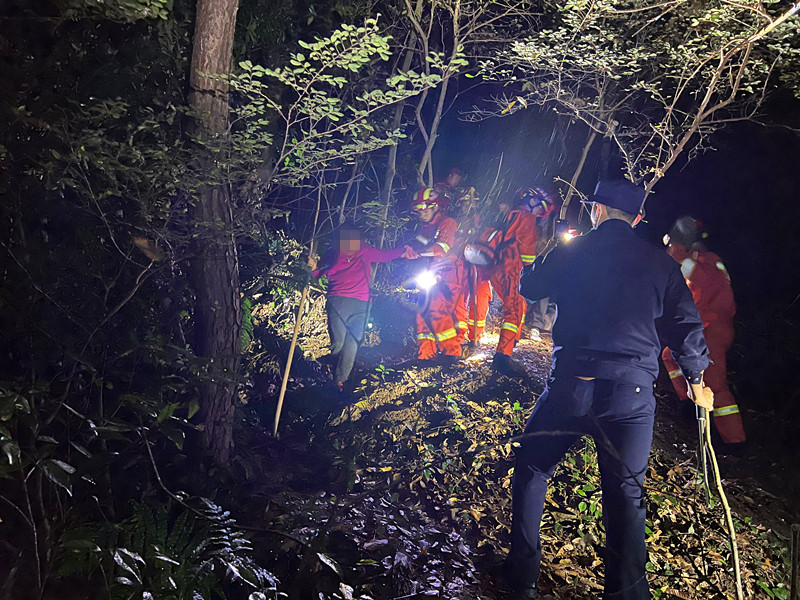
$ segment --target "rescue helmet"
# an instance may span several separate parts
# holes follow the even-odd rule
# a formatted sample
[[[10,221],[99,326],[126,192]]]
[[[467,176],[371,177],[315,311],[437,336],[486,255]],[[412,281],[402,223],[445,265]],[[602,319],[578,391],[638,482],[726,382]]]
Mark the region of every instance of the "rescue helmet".
[[[529,210],[533,211],[537,206],[541,206],[544,211],[544,216],[548,215],[554,208],[556,203],[553,197],[541,187],[536,186],[524,188],[520,191],[519,196],[520,204],[527,206]]]
[[[459,195],[458,200],[459,203],[468,203],[480,201],[480,197],[475,187],[468,187]]]
[[[688,249],[695,244],[708,237],[708,235],[702,224],[691,216],[685,215],[678,218],[674,223],[668,233],[664,236],[664,240],[665,245],[674,244],[678,244]]]
[[[441,195],[433,188],[426,187],[420,189],[417,193],[414,201],[412,205],[412,210],[419,211],[434,207],[438,207],[441,201]]]

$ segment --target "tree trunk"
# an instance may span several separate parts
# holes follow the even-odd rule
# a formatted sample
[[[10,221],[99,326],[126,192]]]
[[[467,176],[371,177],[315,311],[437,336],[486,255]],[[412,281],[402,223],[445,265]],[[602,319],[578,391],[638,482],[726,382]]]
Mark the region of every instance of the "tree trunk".
[[[229,460],[233,445],[232,427],[236,385],[234,381],[238,369],[241,319],[240,312],[238,262],[233,232],[232,206],[229,190],[225,182],[215,181],[201,187],[191,214],[195,236],[192,276],[196,298],[194,317],[194,342],[196,355],[209,360],[208,380],[201,387],[200,410],[204,425],[203,438],[205,445],[219,463],[224,464]],[[207,75],[229,75],[231,70],[232,50],[238,0],[198,0],[191,67],[189,104],[197,113],[193,134],[208,145],[199,147],[198,169],[206,178],[219,171],[215,166],[216,156],[212,148],[220,146],[228,130],[228,87],[224,80],[211,78]]]
[[[438,136],[438,129],[443,111],[444,103],[446,97],[449,80],[449,76],[441,81],[441,86],[439,90],[439,95],[436,108],[426,142],[426,146],[418,170],[417,176],[418,180],[424,183],[423,172],[427,169],[428,179],[427,186],[433,186],[433,179],[432,151],[437,140]]]
[[[379,248],[383,249],[385,238],[385,224],[388,218],[392,194],[393,182],[396,172],[396,161],[399,142],[390,146],[383,186],[381,193],[381,201],[383,205],[382,217],[383,225],[380,238]],[[416,44],[417,36],[412,32],[410,35],[410,41],[400,70],[403,72],[409,71],[413,57],[413,49]],[[400,101],[396,105],[392,123],[392,131],[399,129],[402,123],[402,116],[405,105],[405,101]],[[421,4],[417,2],[418,10]]]

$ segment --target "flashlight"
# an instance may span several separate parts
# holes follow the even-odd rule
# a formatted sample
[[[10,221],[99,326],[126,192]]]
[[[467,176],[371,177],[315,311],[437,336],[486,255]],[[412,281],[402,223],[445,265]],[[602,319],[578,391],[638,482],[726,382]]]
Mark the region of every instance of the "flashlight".
[[[426,270],[417,275],[415,282],[418,288],[427,291],[436,285],[438,281],[436,275],[431,271]]]
[[[573,229],[568,229],[568,230],[562,233],[561,238],[566,242],[568,242],[573,239],[577,236],[577,230]]]
[[[554,233],[556,237],[561,238],[570,230],[569,225],[567,220],[563,219],[556,219],[554,226]]]

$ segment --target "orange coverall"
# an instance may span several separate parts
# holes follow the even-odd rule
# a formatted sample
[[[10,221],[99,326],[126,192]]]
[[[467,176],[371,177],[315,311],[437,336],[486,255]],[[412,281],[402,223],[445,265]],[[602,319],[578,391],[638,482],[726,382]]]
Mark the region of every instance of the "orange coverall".
[[[537,236],[534,215],[526,211],[513,210],[507,215],[505,228],[484,234],[484,242],[494,249],[496,253],[495,265],[490,268],[478,268],[476,299],[468,298],[468,334],[471,338],[475,330],[478,341],[482,335],[493,288],[502,300],[504,309],[502,326],[496,353],[511,355],[516,341],[520,339],[522,323],[524,319],[526,303],[518,291],[522,267],[534,261]],[[477,303],[477,315],[475,311]]]
[[[417,233],[422,237],[431,240],[426,250],[433,250],[434,256],[428,268],[438,275],[439,283],[430,290],[429,302],[425,310],[417,315],[418,359],[433,359],[437,354],[437,349],[446,355],[461,356],[462,350],[457,338],[454,317],[456,302],[462,295],[462,288],[464,277],[464,267],[451,250],[455,242],[455,235],[458,225],[455,220],[447,216],[439,210],[434,216],[432,221],[421,226]]]
[[[704,325],[704,333],[711,361],[704,374],[704,381],[714,394],[713,422],[724,443],[738,443],[746,440],[739,408],[728,386],[727,378],[726,354],[734,339],[733,319],[736,308],[727,270],[717,255],[705,249],[688,251],[681,246],[673,244],[670,248],[671,255],[679,263]],[[689,400],[688,385],[669,348],[665,348],[662,357],[674,388],[682,400]]]

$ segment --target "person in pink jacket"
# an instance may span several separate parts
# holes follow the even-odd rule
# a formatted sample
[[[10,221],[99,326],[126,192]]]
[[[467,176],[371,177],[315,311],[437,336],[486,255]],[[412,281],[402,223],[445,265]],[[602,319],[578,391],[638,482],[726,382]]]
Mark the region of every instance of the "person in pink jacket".
[[[408,246],[385,250],[376,249],[362,242],[362,232],[352,224],[343,224],[336,231],[330,248],[318,265],[315,259],[309,259],[309,265],[313,268],[312,276],[316,278],[326,276],[328,280],[327,289],[326,308],[330,338],[330,358],[336,360],[334,380],[339,391],[343,391],[344,385],[350,376],[358,349],[363,341],[369,312],[371,267],[373,263],[386,262],[400,258],[417,258],[416,253]]]

